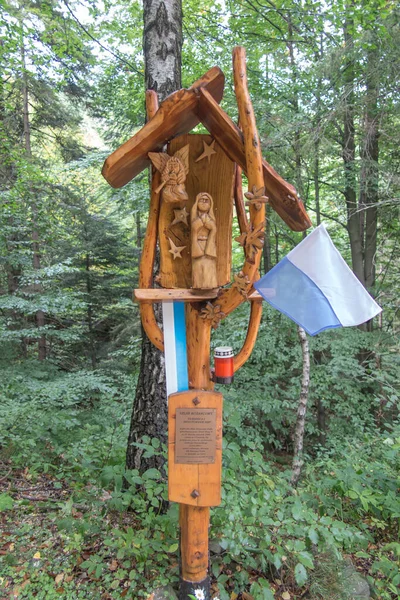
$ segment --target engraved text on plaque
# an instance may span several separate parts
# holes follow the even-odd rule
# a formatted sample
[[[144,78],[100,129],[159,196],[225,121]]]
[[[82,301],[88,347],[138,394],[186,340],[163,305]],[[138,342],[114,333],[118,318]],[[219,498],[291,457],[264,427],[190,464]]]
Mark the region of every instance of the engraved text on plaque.
[[[186,464],[213,464],[215,461],[216,447],[216,409],[202,409],[176,408],[176,428],[175,463]]]

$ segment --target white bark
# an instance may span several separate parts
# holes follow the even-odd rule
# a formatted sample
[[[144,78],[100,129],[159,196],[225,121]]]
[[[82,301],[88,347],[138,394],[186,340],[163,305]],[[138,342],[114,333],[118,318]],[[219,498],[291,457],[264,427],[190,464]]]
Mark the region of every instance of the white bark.
[[[298,333],[300,340],[302,351],[302,365],[303,363],[302,376],[300,398],[298,407],[296,424],[294,436],[294,451],[291,482],[292,486],[296,487],[300,478],[301,470],[303,463],[303,448],[305,425],[307,407],[309,390],[310,376],[310,356],[307,336],[303,328],[298,325]]]
[[[174,91],[181,88],[181,59],[182,37],[182,0],[144,0],[144,30],[143,43],[145,58],[145,76],[147,89],[153,89],[157,92],[160,101]]]

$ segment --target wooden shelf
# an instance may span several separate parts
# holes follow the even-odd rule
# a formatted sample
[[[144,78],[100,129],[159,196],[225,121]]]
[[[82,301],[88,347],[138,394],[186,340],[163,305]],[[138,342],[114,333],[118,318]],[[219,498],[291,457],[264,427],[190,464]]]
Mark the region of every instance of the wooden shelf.
[[[175,288],[168,289],[166,288],[152,288],[146,289],[134,289],[134,300],[141,302],[157,302],[179,300],[185,302],[199,302],[207,300],[215,300],[218,296],[219,288],[204,291],[187,289]],[[248,298],[251,301],[263,299],[257,291],[253,291]]]
[[[179,300],[185,302],[196,302],[215,299],[218,296],[219,288],[204,291],[187,289],[174,288],[170,289],[162,288],[157,288],[143,289],[134,289],[134,299],[140,302],[155,302]]]
[[[261,295],[260,295],[258,291],[254,290],[248,297],[248,298],[250,301],[261,300],[263,299]]]

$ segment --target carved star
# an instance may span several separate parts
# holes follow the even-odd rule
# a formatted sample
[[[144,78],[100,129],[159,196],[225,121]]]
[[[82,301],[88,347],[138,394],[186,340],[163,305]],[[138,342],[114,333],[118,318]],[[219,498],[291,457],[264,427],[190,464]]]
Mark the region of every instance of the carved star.
[[[186,206],[182,209],[174,209],[174,215],[175,217],[171,224],[172,226],[181,222],[185,224],[186,225],[188,225],[187,218],[189,216],[189,212],[186,210]]]
[[[178,247],[176,246],[171,238],[168,238],[168,240],[170,244],[170,248],[169,252],[173,255],[174,260],[176,260],[177,257],[182,258],[181,252],[186,248],[186,246]]]
[[[249,200],[246,203],[247,206],[255,206],[256,210],[260,210],[262,205],[268,203],[269,199],[265,194],[265,186],[258,189],[254,185],[252,191],[245,193],[245,197]]]
[[[211,157],[214,154],[216,154],[216,151],[214,149],[215,140],[212,141],[210,145],[208,145],[203,139],[203,153],[197,158],[195,162],[198,162],[203,159],[206,158],[208,159],[208,163],[210,163]]]

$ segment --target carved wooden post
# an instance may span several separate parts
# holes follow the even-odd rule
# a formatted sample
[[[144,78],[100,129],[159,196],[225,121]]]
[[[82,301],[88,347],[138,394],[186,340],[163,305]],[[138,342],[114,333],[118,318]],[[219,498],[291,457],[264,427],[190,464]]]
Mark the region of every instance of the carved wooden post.
[[[198,588],[204,591],[205,600],[210,600],[210,580],[208,572],[209,556],[209,548],[208,543],[210,520],[210,508],[180,504],[181,558],[181,580],[179,600],[187,600],[189,595],[194,593],[194,589]],[[186,312],[189,386],[194,389],[212,390],[214,385],[210,377],[210,351],[211,321],[206,321],[200,318],[199,313],[191,304],[187,304]],[[195,488],[192,493],[195,494]]]
[[[160,349],[166,348],[167,373],[172,354],[176,364],[184,349],[184,357],[179,360],[187,373],[176,373],[169,399],[168,459],[169,463],[168,495],[170,500],[180,504],[181,552],[181,575],[179,600],[189,600],[189,596],[210,600],[208,529],[210,521],[210,507],[219,505],[221,498],[222,438],[222,394],[215,392],[210,367],[210,347],[211,329],[244,301],[251,300],[251,311],[247,334],[243,347],[234,359],[234,372],[249,358],[254,345],[261,317],[261,299],[254,293],[253,284],[257,279],[264,235],[265,203],[269,200],[271,205],[293,230],[301,231],[312,225],[293,187],[287,183],[262,159],[259,140],[247,85],[244,48],[235,48],[233,55],[235,89],[243,133],[217,105],[222,97],[224,76],[216,66],[188,89],[175,92],[158,107],[153,92],[147,94],[148,123],[132,138],[112,154],[104,163],[103,174],[113,187],[121,187],[152,162],[155,168],[152,185],[149,218],[140,269],[140,289],[135,290],[135,297],[140,303],[141,318],[148,337]],[[172,333],[172,351],[165,321],[163,333],[154,319],[153,302],[173,303],[171,321],[178,319],[182,327],[183,314],[181,302],[185,302],[185,343],[181,334]],[[240,229],[239,242],[243,245],[245,260],[242,269],[231,278],[232,197],[234,198]],[[160,248],[159,288],[153,289],[152,274],[157,238]],[[247,214],[241,187],[241,170],[247,174],[249,189],[246,194],[248,210]],[[201,121],[212,135],[186,135]]]

